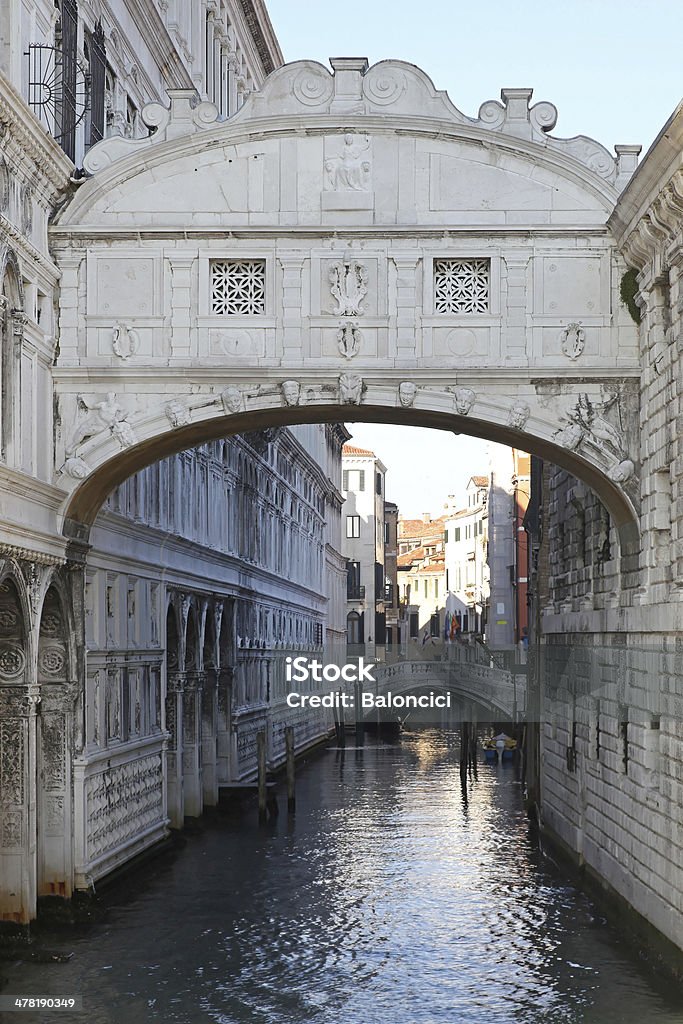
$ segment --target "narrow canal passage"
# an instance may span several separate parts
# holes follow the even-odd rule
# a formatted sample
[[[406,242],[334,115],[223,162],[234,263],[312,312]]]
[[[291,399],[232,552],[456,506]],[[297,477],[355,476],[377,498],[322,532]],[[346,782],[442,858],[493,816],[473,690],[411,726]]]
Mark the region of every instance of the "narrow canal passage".
[[[486,1020],[486,1024],[585,1022],[599,1024],[683,1021],[683,992],[652,978],[587,897],[576,891],[549,862],[542,860],[529,837],[518,784],[512,768],[482,765],[464,801],[459,779],[455,733],[424,731],[405,735],[396,746],[368,744],[361,752],[328,750],[303,768],[298,779],[296,820],[282,813],[274,825],[258,827],[255,813],[212,819],[173,855],[142,869],[134,884],[108,895],[105,917],[85,931],[41,934],[41,946],[74,956],[66,963],[0,963],[4,993],[82,994],[86,1014],[7,1015],[7,1020],[86,1020],[91,1024],[140,1024],[154,1022],[241,1024],[449,1024]]]

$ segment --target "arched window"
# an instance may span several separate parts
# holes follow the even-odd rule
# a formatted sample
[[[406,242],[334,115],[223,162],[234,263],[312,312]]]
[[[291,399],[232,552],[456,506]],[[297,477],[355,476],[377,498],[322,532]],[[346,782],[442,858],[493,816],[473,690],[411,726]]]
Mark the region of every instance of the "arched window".
[[[363,643],[363,624],[361,615],[353,610],[347,617],[347,643],[350,645],[359,645]]]

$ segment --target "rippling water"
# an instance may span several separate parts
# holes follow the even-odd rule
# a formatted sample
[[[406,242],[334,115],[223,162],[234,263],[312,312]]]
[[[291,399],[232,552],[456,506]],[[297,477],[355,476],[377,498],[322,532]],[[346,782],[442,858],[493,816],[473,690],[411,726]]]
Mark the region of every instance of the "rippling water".
[[[330,749],[304,767],[297,780],[297,818],[259,827],[253,810],[240,817],[214,817],[173,856],[145,868],[133,885],[109,895],[104,919],[86,930],[41,935],[41,945],[74,955],[67,964],[0,964],[5,993],[56,992],[84,995],[86,1014],[7,1015],[7,1020],[84,1021],[94,1024],[142,1024],[148,1022],[240,1024],[513,1024],[683,1023],[683,992],[652,978],[591,903],[538,854],[528,836],[519,785],[511,768],[482,765],[463,798],[457,766],[457,736],[426,730],[405,735],[398,746],[368,744],[362,751]]]

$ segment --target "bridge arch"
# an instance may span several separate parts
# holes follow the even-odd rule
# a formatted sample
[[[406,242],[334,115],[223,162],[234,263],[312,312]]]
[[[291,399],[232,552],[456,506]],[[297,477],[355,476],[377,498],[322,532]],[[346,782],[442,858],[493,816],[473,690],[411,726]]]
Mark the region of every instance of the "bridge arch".
[[[532,90],[507,89],[468,118],[413,64],[338,58],[330,71],[312,61],[297,62],[276,70],[231,119],[218,122],[216,109],[183,90],[170,92],[170,108],[152,103],[143,115],[154,132],[147,140],[107,139],[92,149],[85,165],[91,175],[59,213],[51,229],[51,245],[61,270],[62,316],[55,380],[58,414],[54,475],[66,494],[60,512],[64,533],[84,537],[107,493],[127,476],[163,456],[229,434],[313,421],[360,420],[432,426],[515,445],[556,463],[589,484],[607,507],[621,535],[622,551],[638,549],[640,365],[636,327],[617,295],[624,266],[606,222],[635,166],[637,147],[618,147],[614,156],[593,139],[553,137],[557,112],[551,103],[531,103]]]

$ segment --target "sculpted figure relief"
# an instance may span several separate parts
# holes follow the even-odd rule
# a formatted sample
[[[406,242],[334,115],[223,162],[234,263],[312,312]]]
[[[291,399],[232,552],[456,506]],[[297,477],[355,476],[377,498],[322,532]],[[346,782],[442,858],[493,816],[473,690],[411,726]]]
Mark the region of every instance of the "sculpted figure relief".
[[[340,155],[328,158],[325,162],[325,189],[336,191],[368,191],[371,166],[366,154],[369,149],[370,143],[366,138],[363,142],[356,142],[355,137],[350,132],[344,135],[342,151]]]
[[[361,405],[364,386],[362,377],[355,374],[342,374],[339,378],[339,395],[341,403]]]
[[[475,392],[471,388],[459,387],[453,391],[456,410],[458,415],[465,416],[469,414],[476,398]]]
[[[301,394],[301,387],[299,382],[295,380],[285,380],[280,386],[283,400],[285,405],[290,406],[296,406],[300,404]]]
[[[368,271],[362,264],[355,262],[341,262],[332,264],[329,272],[330,290],[337,303],[336,315],[359,315],[362,311],[362,301],[367,293]]]
[[[404,381],[399,384],[398,393],[400,405],[406,408],[412,407],[418,390],[417,385],[410,381]]]
[[[569,424],[557,431],[553,435],[557,443],[561,445],[566,449],[570,451],[575,450],[583,439],[584,432],[580,424],[571,421]]]
[[[127,415],[117,401],[115,392],[108,392],[104,400],[92,403],[80,396],[80,402],[89,412],[75,430],[70,443],[66,450],[67,455],[71,456],[79,445],[89,438],[103,431],[108,430],[115,436],[124,447],[136,442],[132,428],[126,419]]]

